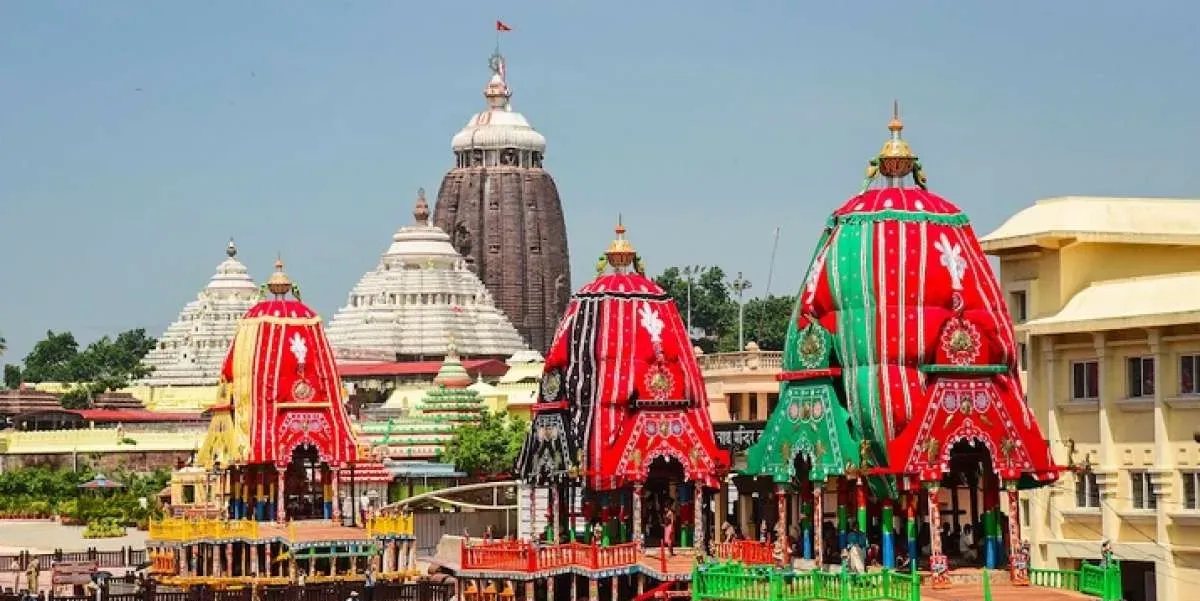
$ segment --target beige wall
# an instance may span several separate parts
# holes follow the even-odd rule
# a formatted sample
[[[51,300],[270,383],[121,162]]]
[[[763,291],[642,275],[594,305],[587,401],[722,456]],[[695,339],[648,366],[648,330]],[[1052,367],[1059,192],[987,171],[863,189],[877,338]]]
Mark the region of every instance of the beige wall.
[[[1193,432],[1200,428],[1200,396],[1180,392],[1180,357],[1200,353],[1200,324],[1183,323],[1152,331],[1134,329],[1093,332],[1081,325],[1076,333],[1034,337],[1018,334],[1027,346],[1028,364],[1024,373],[1028,400],[1059,464],[1067,465],[1069,443],[1074,442],[1076,466],[1090,461],[1092,476],[1068,473],[1055,485],[1023,494],[1032,512],[1025,533],[1032,543],[1035,565],[1064,568],[1098,556],[1101,538],[1111,539],[1119,559],[1154,562],[1158,599],[1198,598],[1184,593],[1187,581],[1200,584],[1200,506],[1186,506],[1183,477],[1200,469],[1200,445],[1193,440]],[[1200,249],[1137,245],[1070,244],[1061,249],[1046,249],[1001,255],[1000,279],[1009,301],[1013,292],[1025,292],[1028,320],[1056,315],[1076,293],[1097,281],[1195,270],[1200,261]],[[1083,400],[1072,399],[1072,362],[1097,360],[1099,369],[1099,399]],[[1154,357],[1154,394],[1130,399],[1127,359],[1134,357]],[[1144,474],[1158,508],[1141,510],[1134,506],[1134,473]],[[1092,477],[1100,496],[1099,507],[1080,507],[1076,500],[1076,481]],[[1128,307],[1133,316],[1139,307]]]

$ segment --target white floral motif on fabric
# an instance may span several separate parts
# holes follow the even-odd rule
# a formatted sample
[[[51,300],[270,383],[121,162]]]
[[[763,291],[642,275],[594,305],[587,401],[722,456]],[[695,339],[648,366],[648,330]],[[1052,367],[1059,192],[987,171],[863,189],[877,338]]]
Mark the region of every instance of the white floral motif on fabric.
[[[298,333],[294,333],[290,340],[290,350],[296,359],[298,364],[302,365],[305,364],[308,350],[304,338]]]
[[[805,283],[805,304],[810,304],[816,292],[821,274],[823,270],[828,251],[828,245],[820,251],[810,267],[809,273]]]
[[[940,263],[949,273],[953,290],[962,290],[962,282],[967,266],[967,261],[962,255],[962,248],[959,244],[950,242],[943,232],[933,246],[941,253]]]
[[[639,309],[640,321],[641,326],[646,330],[652,342],[656,344],[661,343],[661,334],[664,327],[664,323],[656,310],[651,307],[649,303],[642,303]]]

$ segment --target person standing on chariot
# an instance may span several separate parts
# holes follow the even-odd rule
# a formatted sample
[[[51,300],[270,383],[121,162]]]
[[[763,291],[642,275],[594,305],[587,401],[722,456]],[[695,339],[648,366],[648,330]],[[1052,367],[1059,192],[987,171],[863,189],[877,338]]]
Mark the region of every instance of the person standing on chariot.
[[[663,514],[663,528],[662,545],[664,548],[664,552],[669,552],[670,556],[674,556],[674,540],[675,518],[673,509],[669,505],[665,507]]]

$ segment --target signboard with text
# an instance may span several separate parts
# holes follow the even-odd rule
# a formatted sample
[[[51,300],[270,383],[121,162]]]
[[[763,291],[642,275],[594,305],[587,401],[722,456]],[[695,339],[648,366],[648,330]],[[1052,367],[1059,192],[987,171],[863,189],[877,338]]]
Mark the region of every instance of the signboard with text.
[[[713,424],[718,447],[729,450],[734,453],[743,453],[757,442],[762,435],[765,428],[766,421],[734,421],[732,422],[721,422]]]

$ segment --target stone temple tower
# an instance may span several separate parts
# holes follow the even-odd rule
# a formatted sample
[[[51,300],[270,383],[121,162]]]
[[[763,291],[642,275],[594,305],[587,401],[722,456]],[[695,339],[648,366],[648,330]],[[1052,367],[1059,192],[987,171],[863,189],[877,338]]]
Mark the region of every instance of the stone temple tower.
[[[497,52],[491,58],[492,75],[484,90],[487,107],[475,115],[452,140],[455,163],[440,184],[433,223],[450,235],[453,246],[470,261],[499,307],[535,351],[546,352],[571,294],[568,247],[563,211],[555,182],[543,166],[546,141],[510,103],[511,91],[506,80],[505,58]]]

